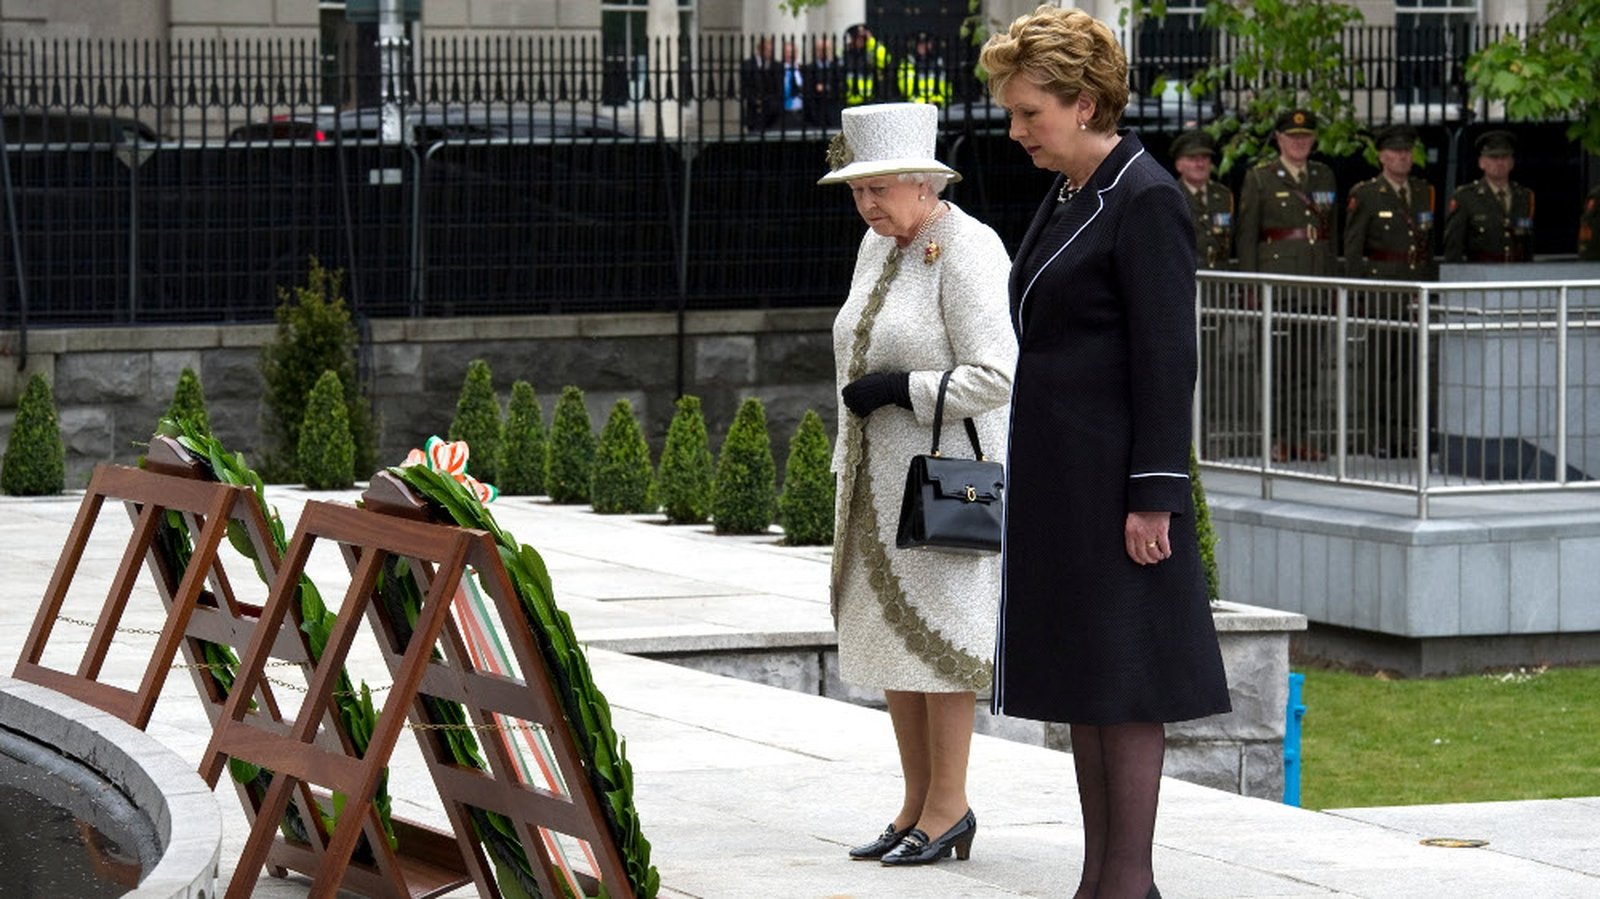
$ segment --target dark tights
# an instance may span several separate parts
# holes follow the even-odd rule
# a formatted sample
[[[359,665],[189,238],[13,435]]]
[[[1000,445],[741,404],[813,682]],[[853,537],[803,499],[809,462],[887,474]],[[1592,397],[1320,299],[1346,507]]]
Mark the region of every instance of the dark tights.
[[[1071,741],[1083,819],[1085,848],[1082,877],[1073,899],[1145,899],[1153,883],[1152,849],[1164,749],[1164,726],[1159,723],[1127,723],[1114,725],[1071,725]]]

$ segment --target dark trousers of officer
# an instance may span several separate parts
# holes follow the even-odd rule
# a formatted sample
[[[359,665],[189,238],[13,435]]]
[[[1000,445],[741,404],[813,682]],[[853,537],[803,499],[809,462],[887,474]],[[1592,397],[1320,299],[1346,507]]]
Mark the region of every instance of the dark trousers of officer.
[[[1371,455],[1392,458],[1414,457],[1417,447],[1417,398],[1418,381],[1416,317],[1413,308],[1414,297],[1408,292],[1390,291],[1371,291],[1363,294],[1359,304],[1363,317],[1369,319],[1367,348],[1361,378],[1366,408],[1359,421],[1365,436],[1357,445]]]
[[[1323,408],[1320,372],[1332,351],[1331,338],[1333,328],[1328,320],[1333,310],[1321,291],[1299,286],[1286,286],[1276,289],[1275,313],[1284,317],[1273,321],[1273,456],[1277,462],[1294,459],[1316,461],[1325,457],[1319,411]]]
[[[1200,374],[1202,401],[1201,435],[1207,456],[1211,458],[1248,457],[1259,453],[1260,393],[1259,320],[1243,313],[1248,307],[1249,293],[1237,286],[1222,285],[1208,292],[1207,307],[1201,322]]]

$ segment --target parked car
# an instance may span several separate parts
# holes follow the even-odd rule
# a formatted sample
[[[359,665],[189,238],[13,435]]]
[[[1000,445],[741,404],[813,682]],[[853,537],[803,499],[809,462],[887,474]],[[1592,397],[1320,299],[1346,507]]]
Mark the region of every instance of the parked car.
[[[592,105],[565,102],[509,105],[413,105],[401,107],[403,129],[408,129],[410,143],[429,144],[444,141],[477,141],[522,140],[533,138],[602,138],[631,136],[634,132],[601,109]],[[348,142],[374,142],[381,138],[382,110],[379,106],[329,112],[276,115],[266,121],[237,127],[229,133],[229,142],[307,141],[324,143],[342,140]]]
[[[4,130],[4,140],[7,145],[84,144],[118,145],[139,142],[157,143],[160,139],[154,130],[137,118],[92,112],[34,107],[0,109],[0,125]]]

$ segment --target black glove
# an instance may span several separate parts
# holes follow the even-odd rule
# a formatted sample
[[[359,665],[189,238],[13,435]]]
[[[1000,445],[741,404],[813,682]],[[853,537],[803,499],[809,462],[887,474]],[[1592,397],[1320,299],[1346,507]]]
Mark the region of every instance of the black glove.
[[[846,385],[841,392],[844,403],[850,411],[859,416],[865,417],[883,405],[893,404],[912,411],[909,387],[909,372],[875,372],[863,376]]]

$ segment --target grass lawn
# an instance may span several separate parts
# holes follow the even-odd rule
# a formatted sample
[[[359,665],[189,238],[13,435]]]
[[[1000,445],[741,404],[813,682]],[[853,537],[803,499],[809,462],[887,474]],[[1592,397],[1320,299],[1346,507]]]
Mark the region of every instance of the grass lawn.
[[[1377,675],[1318,669],[1296,669],[1305,674],[1301,787],[1303,807],[1313,809],[1600,796],[1600,667],[1533,669],[1509,673],[1436,679],[1391,679]]]

